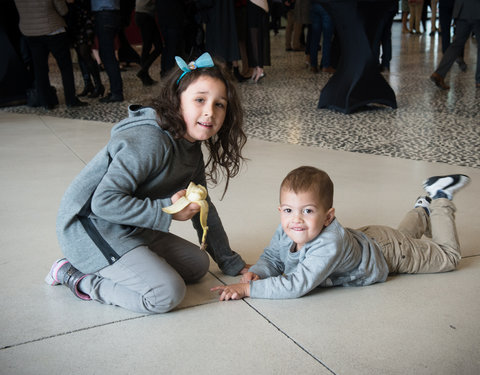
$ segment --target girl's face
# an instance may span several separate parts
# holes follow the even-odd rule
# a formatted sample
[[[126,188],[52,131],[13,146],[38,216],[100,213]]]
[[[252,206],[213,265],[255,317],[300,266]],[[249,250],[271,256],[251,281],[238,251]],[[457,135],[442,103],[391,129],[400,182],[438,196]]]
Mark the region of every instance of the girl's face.
[[[322,232],[323,228],[329,225],[335,216],[335,211],[333,207],[326,211],[319,202],[318,196],[311,191],[300,192],[296,193],[290,190],[282,189],[280,193],[280,204],[279,208],[281,224],[284,231],[297,245],[296,250],[300,250],[306,243],[316,238]]]
[[[191,142],[207,140],[216,134],[221,128],[225,119],[227,107],[227,92],[225,84],[221,80],[208,76],[201,76],[189,85],[186,90],[182,92],[180,97],[181,113],[186,124],[186,131],[184,138]]]

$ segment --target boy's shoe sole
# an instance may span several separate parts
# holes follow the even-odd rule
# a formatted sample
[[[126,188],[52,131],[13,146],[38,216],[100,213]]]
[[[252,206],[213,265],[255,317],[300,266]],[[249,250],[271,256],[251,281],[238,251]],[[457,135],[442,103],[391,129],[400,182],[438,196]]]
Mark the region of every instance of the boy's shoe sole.
[[[451,198],[453,194],[467,184],[471,180],[467,175],[459,174],[451,174],[453,175],[437,176],[433,176],[427,179],[423,184],[424,190],[428,193],[430,197],[434,197],[438,191],[441,191]]]

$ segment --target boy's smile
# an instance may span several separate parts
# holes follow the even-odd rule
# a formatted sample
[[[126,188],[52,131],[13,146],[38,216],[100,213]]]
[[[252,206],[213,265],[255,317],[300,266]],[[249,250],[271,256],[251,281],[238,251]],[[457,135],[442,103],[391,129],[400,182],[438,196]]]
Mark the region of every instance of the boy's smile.
[[[279,209],[282,228],[289,237],[297,244],[296,249],[298,251],[308,242],[314,239],[320,234],[324,227],[329,225],[334,218],[335,211],[333,207],[326,211],[319,202],[318,198],[312,191],[300,192],[295,193],[293,190],[282,189],[280,195],[280,204]]]

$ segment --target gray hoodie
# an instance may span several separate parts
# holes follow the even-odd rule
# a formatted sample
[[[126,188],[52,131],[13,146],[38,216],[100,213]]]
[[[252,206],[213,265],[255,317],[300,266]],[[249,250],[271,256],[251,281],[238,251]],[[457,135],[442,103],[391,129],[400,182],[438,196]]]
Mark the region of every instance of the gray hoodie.
[[[290,251],[295,247],[294,242],[287,236],[280,225],[278,227],[269,245],[264,251],[257,263],[248,270],[262,277],[257,281],[252,281],[250,294],[252,298],[268,298],[273,299],[298,298],[318,287],[343,286],[362,286],[385,281],[388,275],[388,266],[381,250],[375,242],[359,230],[344,228],[335,218],[316,238],[306,244],[297,252]]]
[[[129,251],[141,245],[147,245],[155,239],[158,232],[168,232],[172,217],[161,209],[171,204],[171,196],[178,191],[186,188],[190,181],[206,186],[205,175],[205,167],[200,142],[191,143],[184,139],[176,140],[158,125],[156,113],[152,108],[140,108],[132,105],[129,109],[129,117],[112,128],[110,141],[86,166],[69,186],[62,199],[57,218],[57,234],[61,248],[66,258],[83,273],[93,273],[113,263]],[[228,240],[215,207],[207,197],[209,204],[207,246],[207,250],[223,272],[229,275],[236,275],[246,265],[241,257],[230,248]],[[199,215],[195,215],[192,221],[200,240],[202,233],[202,229],[199,222]]]

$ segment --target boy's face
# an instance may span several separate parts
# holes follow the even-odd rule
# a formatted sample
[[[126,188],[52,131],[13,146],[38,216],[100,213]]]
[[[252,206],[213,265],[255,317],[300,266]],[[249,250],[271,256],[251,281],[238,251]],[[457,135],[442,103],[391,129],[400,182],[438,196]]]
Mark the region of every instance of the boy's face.
[[[186,131],[184,138],[191,142],[207,140],[216,134],[221,128],[225,119],[227,107],[227,92],[225,84],[218,79],[207,76],[200,76],[196,81],[192,82],[180,96],[181,106],[181,112],[186,125]]]
[[[335,216],[335,211],[333,207],[326,211],[320,203],[317,195],[310,191],[300,192],[296,193],[290,190],[282,189],[280,193],[280,206],[279,206],[281,225],[286,234],[297,244],[296,251],[300,250],[306,243],[314,239],[320,234],[324,227],[329,225]]]

